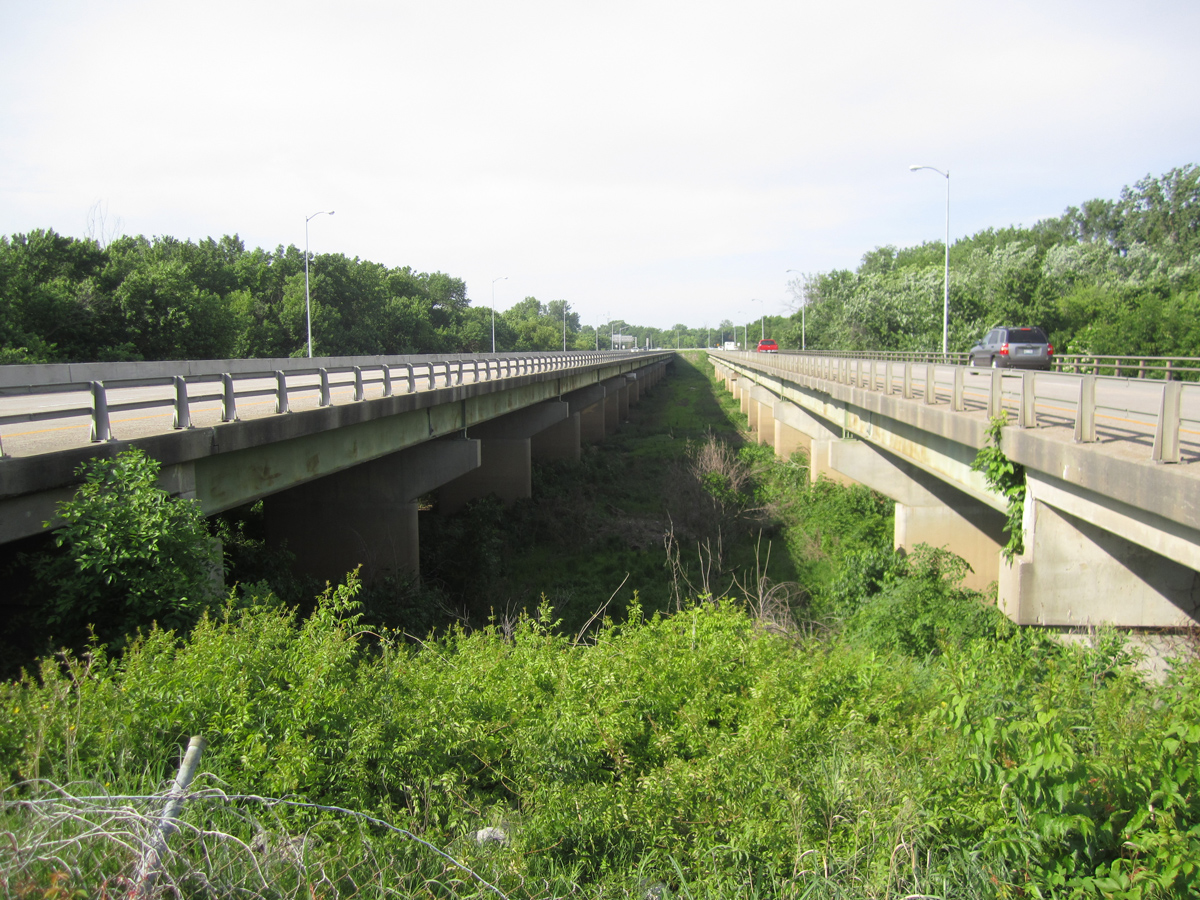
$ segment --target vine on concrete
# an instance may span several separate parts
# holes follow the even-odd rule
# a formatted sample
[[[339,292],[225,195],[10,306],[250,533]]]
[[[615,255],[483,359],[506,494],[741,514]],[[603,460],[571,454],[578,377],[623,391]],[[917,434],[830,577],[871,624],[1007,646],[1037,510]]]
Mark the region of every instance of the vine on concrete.
[[[971,468],[982,473],[990,487],[1002,495],[1008,501],[1007,521],[1003,529],[1009,533],[1009,539],[1002,551],[1005,559],[1010,562],[1024,551],[1023,519],[1026,489],[1025,467],[1008,458],[1001,449],[1002,431],[1007,422],[1007,415],[1003,414],[991,420],[987,431],[990,441],[979,450]]]

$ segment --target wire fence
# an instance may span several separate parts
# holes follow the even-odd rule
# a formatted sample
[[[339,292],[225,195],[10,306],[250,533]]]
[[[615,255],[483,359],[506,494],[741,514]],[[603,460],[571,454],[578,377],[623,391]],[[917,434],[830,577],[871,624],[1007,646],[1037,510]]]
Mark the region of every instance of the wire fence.
[[[0,793],[0,896],[21,898],[138,897],[339,898],[508,898],[494,882],[508,873],[505,841],[490,839],[499,829],[488,829],[462,838],[461,847],[444,849],[379,817],[341,807],[289,799],[227,793],[210,787],[181,796],[185,809],[164,831],[162,809],[171,792],[146,795],[111,795],[93,785],[57,786],[47,782],[24,783]],[[521,897],[546,895],[523,884]],[[147,879],[147,859],[155,857],[154,878]],[[465,853],[473,856],[473,865],[458,858]]]

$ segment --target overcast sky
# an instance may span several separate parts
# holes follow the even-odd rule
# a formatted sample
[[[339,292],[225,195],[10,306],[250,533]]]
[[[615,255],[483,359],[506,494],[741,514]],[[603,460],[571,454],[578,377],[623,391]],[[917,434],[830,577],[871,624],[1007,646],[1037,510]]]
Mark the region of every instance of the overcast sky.
[[[237,232],[248,246],[304,245],[306,215],[333,209],[309,223],[311,248],[465,278],[474,305],[495,303],[502,310],[527,297],[567,300],[588,325],[611,319],[663,327],[749,320],[786,309],[788,269],[812,272],[854,267],[872,247],[942,239],[946,180],[912,162],[950,171],[952,239],[991,226],[1033,223],[1093,197],[1115,198],[1123,185],[1200,159],[1200,2],[1193,0],[982,2],[875,0],[738,2],[397,0],[324,2],[0,0],[3,46],[0,63],[0,233],[46,227],[81,237],[97,202],[123,233],[197,240]]]

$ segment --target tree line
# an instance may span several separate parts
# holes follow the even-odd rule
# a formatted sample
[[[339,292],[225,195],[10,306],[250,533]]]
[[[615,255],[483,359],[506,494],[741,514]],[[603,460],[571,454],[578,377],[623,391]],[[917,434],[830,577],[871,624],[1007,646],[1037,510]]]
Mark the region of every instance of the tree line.
[[[991,228],[953,242],[949,252],[949,339],[951,351],[964,351],[997,324],[1036,325],[1045,329],[1059,352],[1156,356],[1200,356],[1200,166],[1190,164],[1125,187],[1117,200],[1093,199],[1030,227]],[[799,346],[802,306],[806,346],[813,350],[933,350],[941,346],[945,249],[940,240],[913,247],[880,246],[865,254],[857,269],[807,275],[790,284],[798,308],[784,336],[788,346]]]
[[[760,336],[774,337],[784,349],[863,350],[932,350],[941,346],[944,244],[933,240],[914,247],[879,246],[865,254],[858,268],[805,275],[792,281],[793,314],[662,329],[618,321],[585,325],[564,299],[543,302],[530,296],[501,313],[471,305],[463,280],[441,272],[425,273],[331,253],[309,257],[313,353],[323,356],[490,351],[519,351],[623,347],[712,347],[731,341],[752,348]],[[237,235],[195,242],[168,237],[121,236],[106,244],[38,229],[0,239],[0,363],[20,363],[303,356],[307,351],[305,255],[295,246],[248,250]],[[1040,325],[1061,353],[1200,356],[1200,166],[1189,164],[1124,188],[1117,200],[1094,199],[1034,225],[991,228],[958,240],[950,247],[950,347],[963,352],[995,324]]]

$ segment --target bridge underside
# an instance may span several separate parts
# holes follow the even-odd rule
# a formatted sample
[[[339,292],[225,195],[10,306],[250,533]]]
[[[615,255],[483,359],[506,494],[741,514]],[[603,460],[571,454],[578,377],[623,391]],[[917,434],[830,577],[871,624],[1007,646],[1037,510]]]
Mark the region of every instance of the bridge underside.
[[[433,497],[442,513],[452,512],[474,498],[495,494],[508,503],[530,495],[532,459],[580,459],[580,444],[602,441],[628,414],[629,407],[666,375],[667,358],[634,356],[565,374],[515,376],[506,380],[435,389],[195,429],[5,461],[0,496],[0,543],[23,539],[53,527],[58,503],[73,496],[78,464],[98,455],[111,455],[135,445],[162,464],[160,485],[174,495],[198,500],[206,516],[263,500],[269,541],[288,545],[300,570],[333,582],[360,564],[367,580],[391,573],[419,574],[418,500]]]
[[[534,460],[579,460],[581,443],[601,441],[619,425],[619,415],[662,378],[666,367],[660,364],[619,376],[467,425],[457,418],[445,434],[360,465],[349,467],[265,496],[269,540],[294,552],[298,570],[333,582],[358,565],[366,582],[388,575],[419,577],[419,500],[429,498],[442,516],[451,514],[475,499],[494,494],[507,504],[531,496],[531,465]]]
[[[785,458],[798,450],[808,454],[810,477],[865,485],[896,501],[894,546],[910,550],[921,543],[954,551],[972,566],[966,585],[984,591],[995,588],[999,606],[1018,623],[1068,627],[1105,624],[1150,628],[1189,626],[1200,623],[1200,531],[1179,520],[1168,503],[1158,512],[1133,507],[1108,495],[1106,486],[1144,476],[1122,461],[1076,446],[1062,447],[1017,431],[1010,444],[1006,428],[1006,452],[1026,466],[1025,553],[1010,564],[1002,559],[1006,505],[969,466],[986,440],[986,419],[804,376],[786,377],[718,361],[717,370],[740,404],[757,439]]]

